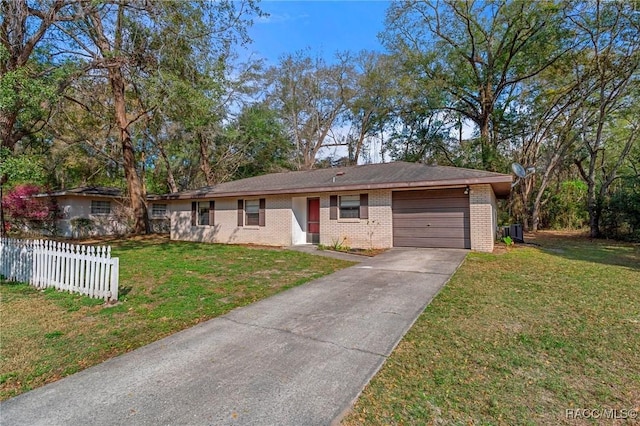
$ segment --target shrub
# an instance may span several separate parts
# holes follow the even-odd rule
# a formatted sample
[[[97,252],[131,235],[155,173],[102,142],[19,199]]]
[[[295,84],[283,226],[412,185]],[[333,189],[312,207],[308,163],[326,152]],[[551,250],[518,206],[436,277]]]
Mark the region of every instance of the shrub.
[[[604,202],[601,217],[601,231],[604,236],[619,239],[634,241],[640,241],[640,182],[631,180],[628,180],[613,191],[609,199]]]
[[[73,238],[85,238],[91,235],[94,229],[94,224],[92,219],[88,218],[84,218],[75,218],[70,220],[70,222],[72,233]]]
[[[2,200],[2,205],[9,230],[17,233],[34,231],[55,234],[56,230],[56,220],[58,217],[58,209],[54,200],[47,196],[39,195],[44,193],[44,189],[36,185],[28,184],[16,186],[5,195]]]
[[[554,229],[580,229],[586,226],[589,220],[588,213],[586,209],[587,186],[582,180],[569,180],[561,183],[555,194],[550,197],[548,205],[545,211],[548,213],[542,217],[542,226]]]

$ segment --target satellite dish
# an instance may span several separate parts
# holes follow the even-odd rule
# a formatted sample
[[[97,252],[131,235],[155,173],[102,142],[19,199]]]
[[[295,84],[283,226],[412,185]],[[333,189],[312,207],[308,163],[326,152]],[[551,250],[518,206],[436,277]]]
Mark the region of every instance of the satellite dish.
[[[511,167],[515,175],[520,178],[525,178],[527,174],[525,169],[521,164],[517,163],[512,163]]]

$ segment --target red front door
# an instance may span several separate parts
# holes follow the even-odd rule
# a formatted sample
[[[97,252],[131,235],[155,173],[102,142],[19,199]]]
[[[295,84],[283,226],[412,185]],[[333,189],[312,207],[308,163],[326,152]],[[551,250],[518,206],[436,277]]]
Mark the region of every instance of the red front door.
[[[307,234],[308,236],[307,241],[311,243],[319,243],[320,223],[320,202],[319,198],[308,199],[307,226]]]

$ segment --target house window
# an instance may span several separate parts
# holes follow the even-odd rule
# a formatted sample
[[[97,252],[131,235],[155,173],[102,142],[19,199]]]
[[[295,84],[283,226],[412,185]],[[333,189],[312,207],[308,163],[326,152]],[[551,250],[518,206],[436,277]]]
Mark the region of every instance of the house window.
[[[360,195],[344,195],[339,197],[339,204],[340,218],[360,218]]]
[[[203,201],[199,202],[193,201],[191,204],[191,226],[213,226],[215,222],[215,203],[214,199],[209,201]]]
[[[111,202],[109,201],[100,201],[92,200],[91,203],[91,214],[96,215],[107,215],[111,213]]]
[[[245,200],[245,222],[247,226],[259,226],[260,222],[259,218],[260,214],[260,205],[259,200]]]
[[[206,226],[210,225],[209,215],[210,209],[210,203],[211,202],[208,201],[204,202],[198,202],[198,225]]]
[[[167,204],[154,204],[156,203],[152,204],[152,217],[165,217],[167,213]]]
[[[348,219],[369,219],[369,195],[365,193],[357,195],[349,195],[342,196],[334,195],[330,195],[329,200],[329,220]]]

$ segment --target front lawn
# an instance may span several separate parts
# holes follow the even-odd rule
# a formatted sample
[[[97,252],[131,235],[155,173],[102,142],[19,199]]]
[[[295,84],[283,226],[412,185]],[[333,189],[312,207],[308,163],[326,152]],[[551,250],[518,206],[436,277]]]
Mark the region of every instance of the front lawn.
[[[110,307],[103,306],[103,301],[51,290],[38,291],[25,284],[3,283],[0,287],[0,399],[5,399],[68,375],[112,357],[134,349],[197,323],[223,314],[236,307],[245,305],[350,265],[344,261],[285,250],[169,241],[160,237],[110,242],[114,255],[120,258],[120,303]]]
[[[640,415],[640,246],[604,241],[591,241],[586,238],[544,233],[535,240],[541,247],[516,247],[503,254],[471,253],[453,278],[425,311],[360,397],[352,413],[342,423],[346,425],[367,424],[385,425],[454,424],[595,424],[606,420],[573,420],[577,409],[599,410],[614,409],[618,411],[589,411],[586,415],[617,416],[620,422],[626,416]]]

